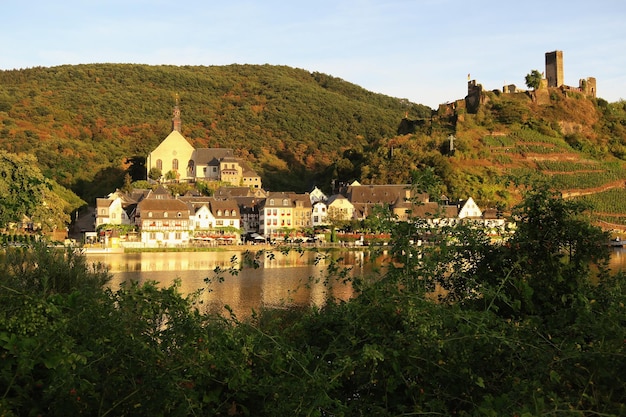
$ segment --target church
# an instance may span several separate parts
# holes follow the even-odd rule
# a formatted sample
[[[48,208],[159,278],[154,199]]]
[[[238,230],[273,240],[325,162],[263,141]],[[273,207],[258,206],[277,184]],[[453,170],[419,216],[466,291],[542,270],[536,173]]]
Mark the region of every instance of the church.
[[[146,158],[146,167],[148,179],[151,171],[155,168],[161,172],[162,178],[168,176],[182,182],[211,181],[217,181],[235,186],[244,186],[261,189],[261,177],[242,160],[234,156],[233,149],[223,148],[194,148],[181,133],[181,113],[177,102],[173,110],[172,131]]]

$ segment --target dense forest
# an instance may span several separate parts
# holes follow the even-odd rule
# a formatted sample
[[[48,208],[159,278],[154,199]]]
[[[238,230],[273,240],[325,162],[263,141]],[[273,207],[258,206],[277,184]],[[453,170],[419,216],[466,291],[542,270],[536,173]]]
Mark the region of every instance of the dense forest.
[[[121,183],[128,158],[144,157],[164,139],[171,130],[171,112],[178,95],[183,116],[183,134],[195,147],[226,147],[235,149],[239,156],[249,161],[260,174],[268,188],[306,191],[319,181],[330,183],[333,162],[347,149],[364,147],[376,140],[395,135],[400,118],[407,113],[415,117],[429,117],[431,112],[429,108],[367,91],[345,81],[326,75],[287,67],[240,65],[220,67],[186,67],[131,65],[79,65],[0,72],[0,141],[6,151],[33,153],[37,158],[44,173],[88,200],[109,192]],[[100,195],[89,195],[95,189]]]
[[[196,147],[231,147],[261,175],[265,189],[305,192],[316,186],[332,193],[331,185],[356,179],[363,183],[409,183],[413,172],[430,166],[440,178],[449,199],[473,197],[482,207],[501,206],[512,207],[521,196],[507,179],[538,175],[548,179],[566,195],[591,200],[599,209],[598,215],[609,223],[626,224],[626,204],[615,200],[615,190],[624,188],[626,149],[626,102],[611,103],[572,91],[549,89],[549,103],[538,104],[533,91],[507,95],[495,90],[484,92],[478,111],[469,114],[463,106],[444,106],[436,110],[409,101],[370,92],[349,82],[328,75],[284,66],[259,65],[201,66],[157,66],[122,64],[92,64],[0,71],[0,144],[6,152],[34,154],[44,177],[73,191],[88,204],[121,186],[128,171],[136,181],[146,174],[141,161],[171,130],[171,111],[178,98],[183,116],[183,135]]]

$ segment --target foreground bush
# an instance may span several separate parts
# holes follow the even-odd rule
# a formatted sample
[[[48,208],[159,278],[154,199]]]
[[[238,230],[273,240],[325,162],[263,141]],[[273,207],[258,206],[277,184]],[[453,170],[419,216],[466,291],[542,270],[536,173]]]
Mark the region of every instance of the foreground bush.
[[[347,302],[330,301],[325,307],[259,312],[244,322],[202,312],[193,295],[181,296],[176,285],[161,289],[154,283],[131,285],[116,291],[101,288],[107,272],[86,265],[82,257],[39,246],[18,254],[8,247],[2,258],[0,294],[0,415],[170,416],[174,415],[325,416],[479,415],[495,416],[576,415],[626,415],[626,389],[626,321],[624,275],[611,276],[602,268],[604,235],[581,219],[582,208],[542,189],[529,195],[516,214],[520,220],[517,231],[504,245],[492,243],[478,228],[461,226],[441,231],[441,246],[414,247],[403,241],[426,226],[419,223],[398,225],[391,253],[395,260],[385,272],[371,281],[362,277],[353,282],[358,296]],[[437,299],[430,290],[440,289]]]

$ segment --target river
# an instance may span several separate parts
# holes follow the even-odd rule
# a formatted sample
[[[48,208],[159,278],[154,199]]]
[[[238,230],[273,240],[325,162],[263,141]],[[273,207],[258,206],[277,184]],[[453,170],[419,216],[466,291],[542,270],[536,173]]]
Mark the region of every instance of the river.
[[[293,251],[285,254],[276,251],[261,257],[257,269],[250,266],[239,268],[243,251],[225,251],[221,252],[154,252],[119,254],[87,254],[88,263],[101,263],[107,265],[113,278],[109,285],[115,290],[125,283],[132,281],[156,281],[165,286],[179,279],[181,284],[180,291],[185,295],[203,288],[200,299],[209,311],[224,311],[224,306],[228,305],[238,317],[247,317],[253,309],[257,310],[261,307],[275,307],[299,305],[323,305],[330,296],[344,300],[352,297],[352,289],[350,285],[339,282],[324,283],[329,265],[334,262],[342,268],[350,268],[349,274],[363,274],[368,267],[368,256],[366,251],[357,251],[331,252],[325,257],[310,251],[300,253]],[[227,271],[232,266],[238,271],[235,276]],[[215,268],[219,268],[223,271],[216,275]],[[238,262],[233,266],[232,260]]]
[[[241,262],[243,251],[225,251],[221,252],[154,252],[119,254],[87,254],[88,263],[105,263],[113,277],[110,285],[114,290],[131,281],[156,281],[163,285],[169,285],[177,279],[181,282],[180,292],[187,294],[204,288],[199,298],[209,311],[225,312],[224,306],[228,305],[239,318],[246,317],[253,311],[263,307],[275,307],[299,305],[324,305],[329,294],[338,299],[349,299],[353,293],[350,285],[332,281],[329,286],[324,284],[328,267],[334,260],[341,268],[350,268],[350,274],[365,275],[373,271],[368,251],[352,251],[330,252],[328,257],[320,259],[318,254],[308,251],[301,253],[294,251],[285,254],[275,251],[268,255],[261,257],[258,268],[247,267],[239,268],[236,276],[224,271],[218,275],[213,271],[218,267],[225,271],[232,266],[232,261]],[[626,248],[614,248],[612,252],[610,267],[613,272],[626,271]],[[206,278],[212,280],[208,284]]]

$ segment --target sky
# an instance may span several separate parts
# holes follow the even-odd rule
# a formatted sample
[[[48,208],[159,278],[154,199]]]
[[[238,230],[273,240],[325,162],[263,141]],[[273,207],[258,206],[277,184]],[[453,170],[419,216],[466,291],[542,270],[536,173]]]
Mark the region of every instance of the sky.
[[[525,75],[535,69],[544,72],[546,51],[563,50],[565,84],[577,87],[581,78],[596,77],[597,95],[611,103],[626,98],[626,2],[622,0],[527,0],[523,1],[493,0],[220,0],[163,1],[159,0],[28,0],[12,1],[2,0],[0,4],[0,70],[92,63],[130,63],[156,65],[198,65],[261,64],[282,65],[328,74],[358,85],[368,90],[432,107],[466,97],[468,75],[487,90],[500,89],[509,83],[525,89]]]

